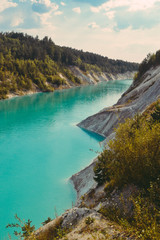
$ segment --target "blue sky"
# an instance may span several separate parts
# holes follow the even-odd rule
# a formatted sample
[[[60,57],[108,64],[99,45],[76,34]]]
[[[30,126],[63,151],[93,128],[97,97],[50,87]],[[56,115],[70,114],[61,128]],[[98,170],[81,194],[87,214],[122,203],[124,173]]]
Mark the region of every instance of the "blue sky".
[[[51,37],[54,42],[59,45],[68,46],[75,48],[93,52],[116,59],[120,59],[140,62],[150,52],[154,52],[160,48],[159,39],[160,41],[160,0],[0,0],[0,31],[11,31],[24,32],[34,36],[38,35],[40,39],[46,36]]]

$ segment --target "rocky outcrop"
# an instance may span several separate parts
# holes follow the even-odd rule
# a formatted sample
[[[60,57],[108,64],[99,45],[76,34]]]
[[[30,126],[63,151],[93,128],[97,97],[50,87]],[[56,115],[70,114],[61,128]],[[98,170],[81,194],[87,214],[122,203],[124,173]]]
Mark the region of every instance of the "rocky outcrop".
[[[89,117],[77,125],[82,128],[83,128],[101,135],[107,137],[112,133],[114,128],[119,124],[117,123],[123,122],[125,118],[133,117],[136,113],[140,113],[144,111],[147,106],[158,99],[160,96],[160,66],[151,69],[145,73],[139,84],[134,85],[135,83],[129,88],[127,92],[123,94],[119,101],[113,106],[111,107],[105,108],[98,113],[94,115]]]
[[[66,239],[73,240],[77,239],[82,240],[86,240],[91,239],[89,240],[98,239],[114,239],[135,240],[136,238],[132,236],[132,237],[127,235],[130,235],[126,232],[125,232],[123,228],[114,223],[107,220],[99,213],[95,210],[94,209],[82,208],[72,208],[64,213],[61,217],[58,217],[37,230],[30,239],[44,240],[44,239],[48,240],[55,239],[61,239],[65,240]],[[59,233],[57,237],[56,238],[57,233]]]
[[[104,240],[108,239],[109,240],[116,239],[131,240],[135,240],[136,238],[127,233],[123,228],[114,223],[107,220],[100,214],[95,211],[91,210],[90,211],[91,213],[81,219],[78,223],[63,239],[63,240],[67,239],[72,240],[78,239],[76,240],[90,240],[99,239]]]
[[[130,71],[123,73],[115,73],[115,74],[104,72],[96,72],[92,70],[85,72],[84,72],[77,67],[73,66],[71,66],[70,69],[74,76],[78,77],[81,81],[83,83],[89,84],[93,84],[104,81],[117,80],[129,79],[133,79],[135,72],[128,72]]]
[[[81,199],[79,198],[88,192],[88,190],[93,189],[97,186],[97,184],[94,180],[94,173],[93,169],[97,159],[93,159],[95,160],[88,166],[84,169],[77,173],[73,175],[70,179],[72,182],[77,193],[77,199]]]

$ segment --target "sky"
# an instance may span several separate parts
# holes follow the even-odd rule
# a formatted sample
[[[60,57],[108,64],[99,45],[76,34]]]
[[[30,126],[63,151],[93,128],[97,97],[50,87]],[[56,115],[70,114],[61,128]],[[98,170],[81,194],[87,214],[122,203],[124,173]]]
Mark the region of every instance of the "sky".
[[[67,46],[85,51],[93,52],[115,59],[120,59],[135,62],[140,62],[146,57],[148,53],[152,53],[160,49],[160,0],[0,0],[0,31],[4,32],[8,31],[23,32],[34,36],[38,35],[40,39],[46,36],[51,37],[55,44],[62,46]]]

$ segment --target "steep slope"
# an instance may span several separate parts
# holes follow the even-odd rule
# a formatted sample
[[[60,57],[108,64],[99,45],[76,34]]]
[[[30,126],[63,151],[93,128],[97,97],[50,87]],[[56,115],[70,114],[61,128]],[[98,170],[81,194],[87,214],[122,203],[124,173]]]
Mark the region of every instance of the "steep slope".
[[[133,117],[136,113],[142,113],[146,108],[148,106],[160,98],[160,65],[151,68],[147,71],[138,79],[134,80],[132,84],[129,89],[125,92],[115,105],[111,107],[105,108],[96,114],[87,118],[78,124],[78,126],[106,137],[105,143],[111,139],[115,136],[114,132],[114,128],[121,122],[122,122],[127,118]],[[88,166],[84,169],[72,176],[71,179],[76,190],[79,198],[85,193],[86,193],[97,185],[93,178],[94,174],[93,169],[97,160],[96,158],[92,164]]]
[[[118,123],[123,121],[125,118],[132,117],[137,113],[139,113],[143,112],[148,105],[155,101],[160,95],[160,66],[155,66],[157,67],[153,67],[144,74],[138,84],[134,82],[133,83],[126,93],[124,93],[120,99],[115,105],[111,107],[105,108],[98,113],[94,115],[89,117],[78,124],[79,127],[92,131],[101,135],[107,137],[112,133],[114,128],[116,127]]]
[[[121,227],[117,224],[109,221],[94,209],[82,208],[78,208],[76,207],[66,211],[61,217],[58,217],[44,226],[38,229],[33,235],[30,239],[43,240],[55,240],[53,239],[74,240],[76,239],[81,240],[94,240],[94,239],[98,240],[106,239],[110,240],[113,239],[136,240],[137,238],[127,232]]]

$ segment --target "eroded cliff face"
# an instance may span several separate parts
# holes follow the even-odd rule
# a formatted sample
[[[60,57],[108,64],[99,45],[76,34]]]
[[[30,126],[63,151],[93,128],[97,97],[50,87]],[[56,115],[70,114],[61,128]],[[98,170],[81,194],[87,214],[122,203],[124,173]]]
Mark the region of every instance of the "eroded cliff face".
[[[151,69],[145,73],[140,82],[140,83],[135,86],[134,82],[131,87],[125,92],[116,104],[111,107],[109,107],[105,108],[96,114],[92,116],[89,117],[78,124],[79,127],[83,128],[101,135],[107,137],[112,133],[114,128],[119,124],[117,123],[123,122],[125,118],[133,117],[136,113],[140,113],[143,112],[148,105],[155,101],[159,98],[160,94],[160,66]]]
[[[135,72],[129,72],[113,74],[105,72],[96,72],[92,70],[85,72],[84,72],[77,67],[73,66],[71,66],[70,69],[74,76],[78,77],[80,79],[83,84],[93,84],[104,81],[117,80],[129,79],[133,79]]]
[[[52,84],[48,82],[46,82],[46,85],[50,87],[54,87],[55,90],[67,89],[69,88],[86,85],[95,84],[96,84],[103,81],[118,80],[129,79],[133,79],[135,72],[129,72],[113,74],[105,72],[97,72],[92,70],[85,72],[83,71],[79,68],[74,66],[70,66],[69,69],[73,75],[73,76],[77,77],[80,81],[79,83],[71,81],[70,79],[65,76],[64,75],[62,72],[57,72],[57,75],[59,75],[59,77],[65,81],[65,83],[59,86],[55,84],[55,85]],[[37,86],[33,85],[32,88],[32,90],[28,90],[13,92],[11,93],[10,91],[6,96],[6,98],[10,98],[24,95],[28,95],[40,92],[42,92]]]

